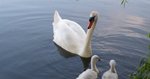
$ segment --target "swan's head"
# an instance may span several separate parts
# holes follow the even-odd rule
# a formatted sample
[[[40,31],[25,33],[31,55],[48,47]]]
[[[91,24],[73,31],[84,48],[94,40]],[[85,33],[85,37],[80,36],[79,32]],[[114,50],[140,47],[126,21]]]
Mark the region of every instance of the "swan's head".
[[[88,28],[89,30],[93,24],[94,21],[95,23],[98,19],[98,15],[99,16],[98,12],[95,11],[91,12],[89,21]]]
[[[101,61],[97,55],[93,55],[91,59],[91,61],[95,62],[100,61]]]
[[[115,66],[116,64],[115,60],[110,60],[109,64],[111,65],[109,66]]]

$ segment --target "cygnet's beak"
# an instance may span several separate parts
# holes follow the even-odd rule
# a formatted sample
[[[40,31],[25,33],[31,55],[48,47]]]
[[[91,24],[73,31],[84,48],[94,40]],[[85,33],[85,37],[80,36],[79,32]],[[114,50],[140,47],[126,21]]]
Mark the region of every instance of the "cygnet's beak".
[[[99,58],[98,61],[101,61]]]

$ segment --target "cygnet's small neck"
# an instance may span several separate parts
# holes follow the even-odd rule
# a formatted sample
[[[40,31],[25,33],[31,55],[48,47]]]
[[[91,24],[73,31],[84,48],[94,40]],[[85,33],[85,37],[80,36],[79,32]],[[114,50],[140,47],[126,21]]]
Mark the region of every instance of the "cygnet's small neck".
[[[98,70],[96,66],[96,61],[93,61],[92,59],[91,64],[91,70],[95,71],[96,73],[97,71],[97,75],[99,71]]]
[[[112,73],[116,73],[115,66],[116,65],[111,65],[110,70]]]

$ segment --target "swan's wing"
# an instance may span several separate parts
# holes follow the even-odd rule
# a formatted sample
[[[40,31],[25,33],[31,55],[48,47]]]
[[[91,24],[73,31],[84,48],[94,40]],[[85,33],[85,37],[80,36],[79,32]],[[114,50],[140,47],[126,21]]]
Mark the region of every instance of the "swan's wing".
[[[54,22],[52,23],[56,23],[62,20],[62,19],[57,11],[55,11],[54,16]]]
[[[55,10],[54,18],[54,22],[52,23],[53,27],[53,31],[54,35],[53,38],[54,38],[53,40],[55,43],[63,48],[68,51],[76,54],[80,53],[81,49],[82,48],[83,48],[84,43],[86,35],[85,31],[82,29],[80,25],[75,22],[68,20],[64,19],[60,19],[62,18],[60,17],[58,12],[56,11]]]
[[[92,69],[87,69],[87,70],[81,73],[78,77],[78,78],[75,79],[97,79],[97,73],[91,70]]]
[[[70,28],[80,37],[85,39],[86,34],[82,27],[77,23],[76,22],[65,19],[63,19],[63,22],[67,24],[69,28]]]
[[[53,32],[55,32],[54,34],[56,34],[56,32],[55,31],[59,30],[60,31],[61,31],[60,28],[67,28],[70,29],[68,31],[70,30],[75,33],[74,34],[76,34],[78,38],[79,37],[80,39],[85,39],[86,38],[86,34],[85,31],[82,29],[82,27],[77,23],[73,21],[70,21],[71,20],[63,19],[60,17],[59,13],[56,10],[54,15],[54,22],[52,24],[53,25]],[[68,32],[68,33],[71,33],[71,32]],[[72,38],[75,36],[72,36]],[[66,31],[67,31],[67,30]],[[63,33],[63,32],[62,32]],[[78,40],[77,41],[78,41]]]
[[[53,23],[53,28],[54,36],[53,34],[54,39],[53,40],[55,43],[63,48],[68,51],[76,54],[79,53],[79,50],[80,52],[82,47],[83,49],[83,44],[85,38],[84,37],[81,37],[84,38],[84,40],[83,38],[82,40],[80,36],[75,33],[73,29],[68,26],[64,21],[61,21],[57,23]]]
[[[67,28],[71,28],[78,36],[79,34],[79,37],[83,38],[81,37],[85,38],[86,34],[85,32],[79,24],[73,21],[68,20],[66,19],[62,19],[57,11],[55,11],[54,16],[54,22],[52,23],[53,27],[54,28],[58,28],[60,26],[56,27],[55,23],[56,24],[60,22],[66,23],[65,24],[69,27]]]

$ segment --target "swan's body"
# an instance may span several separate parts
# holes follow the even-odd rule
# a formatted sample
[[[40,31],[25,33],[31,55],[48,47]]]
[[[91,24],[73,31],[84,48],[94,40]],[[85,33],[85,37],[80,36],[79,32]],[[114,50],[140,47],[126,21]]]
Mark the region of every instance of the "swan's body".
[[[88,69],[80,74],[78,77],[78,78],[75,79],[97,79],[97,76],[99,72],[95,64],[97,61],[100,61],[99,57],[97,55],[93,55],[95,56],[92,56],[91,63],[91,69]]]
[[[103,74],[102,79],[118,79],[118,76],[115,68],[116,62],[114,60],[110,60],[110,64],[109,62],[110,66],[110,69]]]
[[[54,34],[53,38],[54,37],[53,41],[58,45],[64,49],[70,52],[78,55],[82,57],[91,57],[92,53],[91,48],[91,40],[92,34],[96,25],[96,24],[98,17],[98,13],[96,12],[91,13],[91,17],[95,16],[94,20],[95,20],[90,27],[92,28],[88,29],[87,34],[85,32],[80,25],[75,22],[65,19],[63,19],[60,17],[58,12],[56,10],[54,16],[53,29]]]

